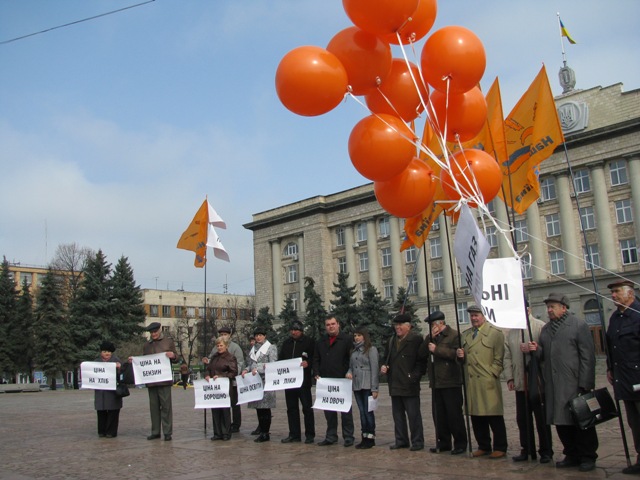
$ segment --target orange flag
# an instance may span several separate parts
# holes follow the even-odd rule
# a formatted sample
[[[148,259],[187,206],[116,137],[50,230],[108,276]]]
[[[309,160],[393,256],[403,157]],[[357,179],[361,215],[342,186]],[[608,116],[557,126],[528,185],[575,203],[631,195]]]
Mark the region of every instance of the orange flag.
[[[528,89],[513,109],[505,121],[505,131],[507,159],[501,162],[501,167],[505,176],[511,175],[511,194],[509,188],[509,179],[505,178],[503,184],[507,193],[505,203],[513,208],[517,213],[523,213],[539,195],[539,187],[535,168],[552,154],[555,148],[564,143],[564,139],[556,108],[544,65]],[[523,168],[522,172],[518,171]]]
[[[214,225],[222,228],[226,228],[226,224],[219,216],[211,206],[206,198],[203,203],[196,213],[191,223],[181,236],[176,248],[192,251],[196,253],[194,264],[196,267],[201,268],[206,264],[206,249],[208,245],[213,247],[216,257],[229,261],[228,256],[212,227]],[[221,251],[222,257],[216,252],[216,248]],[[215,234],[215,238],[211,239],[209,238]]]

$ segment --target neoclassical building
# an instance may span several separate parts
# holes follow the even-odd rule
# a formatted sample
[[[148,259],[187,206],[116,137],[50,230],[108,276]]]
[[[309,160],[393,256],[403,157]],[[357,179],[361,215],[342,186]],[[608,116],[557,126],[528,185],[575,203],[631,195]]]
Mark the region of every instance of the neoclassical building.
[[[606,286],[617,274],[639,283],[638,246],[640,223],[633,220],[640,210],[640,89],[624,93],[622,84],[577,91],[563,84],[566,92],[555,98],[565,137],[565,144],[540,166],[541,198],[525,212],[512,218],[518,250],[531,253],[524,272],[525,288],[535,316],[546,319],[543,299],[554,290],[569,295],[572,310],[585,318],[593,327],[595,339],[599,336],[599,301],[607,320],[613,309]],[[469,322],[465,307],[473,300],[463,286],[455,263],[450,261],[455,228],[441,215],[420,252],[413,248],[400,253],[404,221],[389,215],[378,205],[370,183],[341,192],[317,196],[255,214],[245,227],[253,232],[256,307],[269,306],[272,312],[279,313],[286,298],[291,298],[304,317],[304,277],[312,277],[327,307],[338,272],[349,272],[349,281],[361,292],[369,281],[384,297],[393,300],[399,287],[408,288],[421,316],[427,316],[428,308],[443,310],[449,319],[455,318],[456,309],[461,325]],[[506,238],[490,226],[485,232],[491,247],[490,257],[504,257],[512,254]],[[496,199],[488,206],[500,225],[509,226],[509,216],[501,200]],[[594,266],[593,275],[587,261],[587,250]]]

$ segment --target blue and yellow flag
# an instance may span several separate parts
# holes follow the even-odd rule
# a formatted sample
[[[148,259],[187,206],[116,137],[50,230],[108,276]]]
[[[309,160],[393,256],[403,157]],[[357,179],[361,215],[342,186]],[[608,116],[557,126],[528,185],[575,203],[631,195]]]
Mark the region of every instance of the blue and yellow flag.
[[[559,19],[560,26],[561,32],[561,36],[567,38],[570,44],[576,44],[576,41],[573,39],[564,25],[561,19]]]

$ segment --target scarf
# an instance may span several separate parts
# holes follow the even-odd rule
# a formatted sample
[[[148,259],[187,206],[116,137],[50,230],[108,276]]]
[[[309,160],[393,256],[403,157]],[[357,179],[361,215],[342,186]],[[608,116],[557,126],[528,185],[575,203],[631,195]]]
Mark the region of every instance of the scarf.
[[[270,346],[271,346],[270,342],[267,339],[260,347],[259,344],[254,345],[250,353],[250,357],[253,361],[257,362],[257,358],[261,355],[266,355]]]
[[[549,326],[551,333],[553,337],[557,331],[564,322],[568,316],[568,312],[565,312],[559,319],[555,320],[551,320]]]

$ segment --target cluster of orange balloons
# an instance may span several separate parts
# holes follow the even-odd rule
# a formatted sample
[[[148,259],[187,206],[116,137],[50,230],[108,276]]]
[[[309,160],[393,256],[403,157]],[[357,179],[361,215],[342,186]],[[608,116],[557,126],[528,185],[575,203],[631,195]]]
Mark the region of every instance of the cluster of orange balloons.
[[[430,125],[446,141],[464,142],[473,138],[485,125],[487,113],[486,101],[478,86],[487,64],[483,44],[474,33],[464,27],[450,26],[439,29],[428,38],[422,50],[419,66],[403,58],[392,58],[391,44],[410,44],[426,37],[435,22],[437,11],[436,0],[343,0],[343,9],[354,25],[335,34],[325,48],[313,46],[301,46],[290,51],[282,59],[278,67],[275,80],[278,97],[286,108],[299,115],[314,116],[326,113],[336,107],[346,95],[362,96],[372,114],[358,122],[352,130],[348,144],[350,158],[356,170],[366,178],[373,181],[376,197],[383,208],[391,214],[403,218],[416,217],[433,203],[437,182],[441,181],[445,194],[451,200],[457,200],[480,188],[485,200],[494,187],[490,182],[478,181],[477,175],[493,175],[491,168],[484,165],[486,155],[497,165],[490,155],[465,151],[451,161],[451,168],[433,168],[417,155],[417,137],[410,126],[425,109]],[[439,179],[434,170],[442,170]]]

